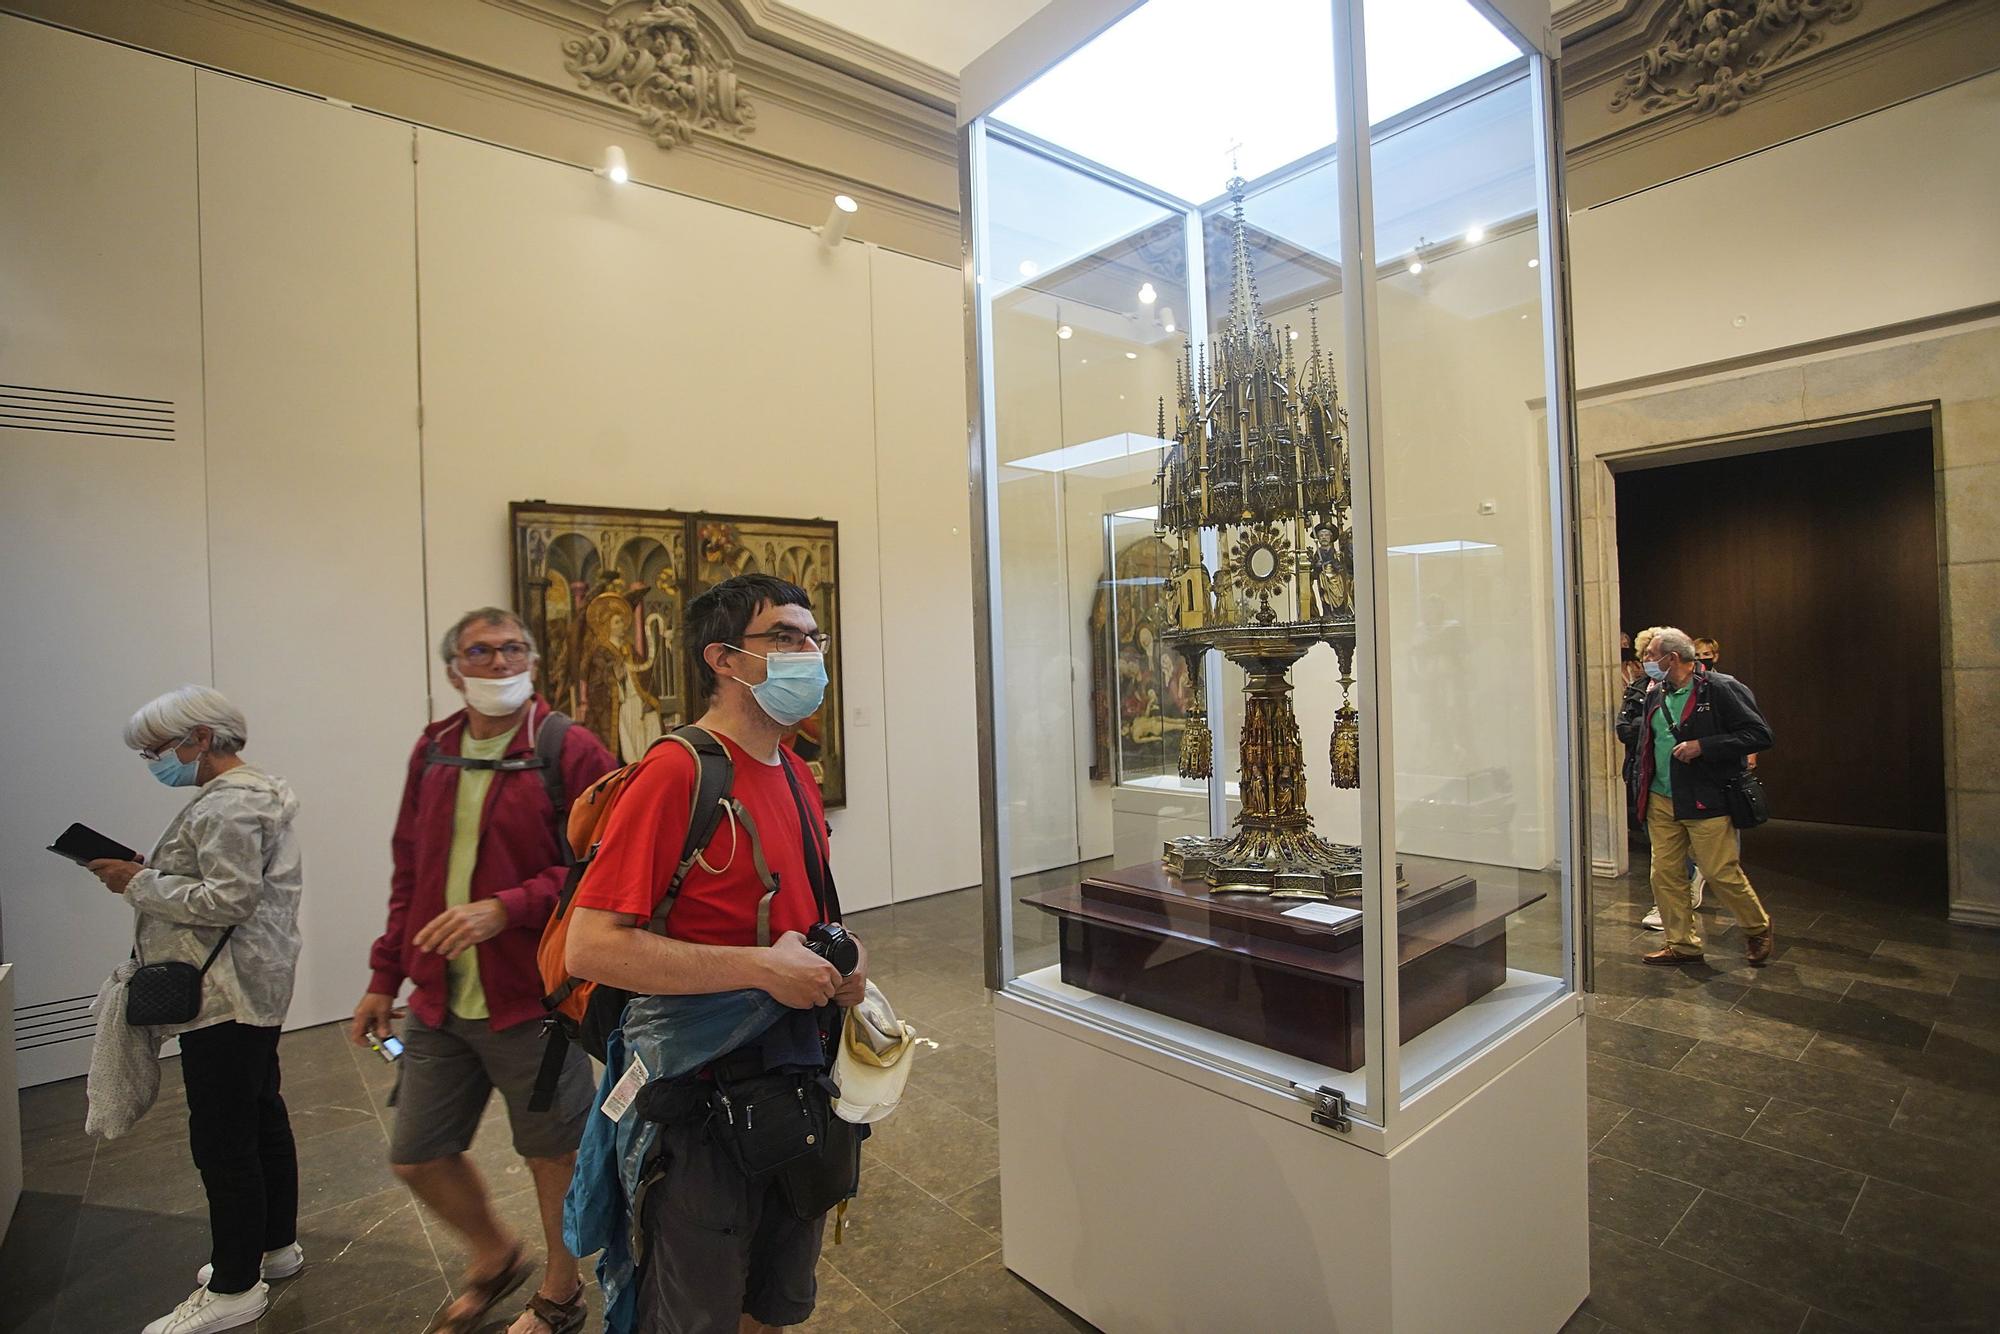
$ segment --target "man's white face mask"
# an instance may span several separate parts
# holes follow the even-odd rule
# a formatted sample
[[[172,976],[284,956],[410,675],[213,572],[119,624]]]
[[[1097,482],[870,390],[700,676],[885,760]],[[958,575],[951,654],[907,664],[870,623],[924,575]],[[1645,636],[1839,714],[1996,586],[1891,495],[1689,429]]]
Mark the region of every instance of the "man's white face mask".
[[[534,695],[533,671],[523,671],[515,675],[501,678],[461,677],[461,687],[470,708],[490,717],[506,717],[520,710]]]

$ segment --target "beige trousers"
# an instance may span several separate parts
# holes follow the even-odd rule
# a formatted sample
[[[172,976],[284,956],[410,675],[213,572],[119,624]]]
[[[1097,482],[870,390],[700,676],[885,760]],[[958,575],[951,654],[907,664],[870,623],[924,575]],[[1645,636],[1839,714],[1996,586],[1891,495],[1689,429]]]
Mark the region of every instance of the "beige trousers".
[[[1648,793],[1647,822],[1651,846],[1651,885],[1668,947],[1681,954],[1703,953],[1686,866],[1690,857],[1707,881],[1707,891],[1718,897],[1747,935],[1760,935],[1771,928],[1769,917],[1741,867],[1737,832],[1725,816],[1688,820],[1675,818],[1672,797]]]

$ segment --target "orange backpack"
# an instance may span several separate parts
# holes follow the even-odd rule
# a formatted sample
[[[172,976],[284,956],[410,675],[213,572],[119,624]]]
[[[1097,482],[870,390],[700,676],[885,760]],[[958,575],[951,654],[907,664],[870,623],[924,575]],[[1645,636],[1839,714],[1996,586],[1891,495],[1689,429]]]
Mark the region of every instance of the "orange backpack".
[[[680,888],[726,814],[731,814],[749,836],[756,867],[768,890],[774,886],[748,813],[730,795],[734,767],[725,745],[704,730],[689,724],[656,740],[641,759],[604,775],[576,798],[568,813],[568,845],[578,853],[540,940],[537,959],[544,991],[546,1045],[530,1108],[544,1111],[552,1102],[570,1043],[577,1042],[596,1060],[604,1061],[606,1041],[619,1024],[630,992],[571,975],[565,962],[571,906],[580,883],[595,859],[610,814],[641,765],[651,761],[656,748],[675,743],[688,751],[696,766],[684,845],[679,863],[649,922],[649,930],[660,932]]]

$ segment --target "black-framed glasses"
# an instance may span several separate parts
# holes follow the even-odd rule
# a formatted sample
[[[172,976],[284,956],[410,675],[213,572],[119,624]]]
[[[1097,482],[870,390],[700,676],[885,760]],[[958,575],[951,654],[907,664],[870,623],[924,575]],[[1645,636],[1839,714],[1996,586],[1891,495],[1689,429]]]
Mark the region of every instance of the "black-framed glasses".
[[[780,652],[802,652],[809,646],[823,654],[830,644],[830,635],[822,630],[804,633],[786,626],[775,629],[742,636],[744,640],[765,639],[772,641]]]
[[[161,756],[169,751],[176,751],[194,739],[194,734],[191,732],[179,739],[157,748],[140,748],[137,752],[142,759],[149,763],[157,761]]]
[[[496,646],[485,644],[475,644],[461,650],[460,655],[464,660],[474,666],[483,667],[494,661],[496,656],[507,664],[516,665],[526,663],[533,652],[526,642],[515,640]]]

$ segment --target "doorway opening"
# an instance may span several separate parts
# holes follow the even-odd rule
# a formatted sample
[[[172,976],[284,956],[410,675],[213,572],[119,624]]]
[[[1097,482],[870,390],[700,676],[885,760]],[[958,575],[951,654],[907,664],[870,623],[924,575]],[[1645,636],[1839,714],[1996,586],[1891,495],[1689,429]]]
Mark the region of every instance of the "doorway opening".
[[[1835,440],[1806,436],[1721,444],[1698,457],[1683,449],[1629,459],[1615,474],[1621,617],[1625,631],[1666,624],[1717,642],[1718,668],[1750,685],[1774,733],[1774,747],[1758,759],[1774,822],[1746,841],[1745,859],[1873,898],[1938,910],[1947,898],[1941,616],[1933,433],[1928,419],[1905,416]]]

